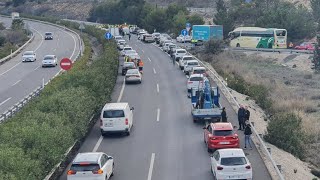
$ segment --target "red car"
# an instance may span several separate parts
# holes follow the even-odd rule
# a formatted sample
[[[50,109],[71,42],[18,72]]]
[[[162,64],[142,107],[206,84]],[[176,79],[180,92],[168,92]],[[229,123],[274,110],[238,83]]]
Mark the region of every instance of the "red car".
[[[299,46],[295,46],[295,49],[300,50],[314,50],[315,48],[315,43],[311,42],[305,42],[301,43]]]
[[[228,148],[239,148],[240,144],[238,136],[234,131],[232,124],[229,122],[219,122],[217,123],[212,123],[208,125],[209,126],[203,128],[204,130],[204,142],[205,142],[207,146],[208,152],[212,152],[217,149]]]

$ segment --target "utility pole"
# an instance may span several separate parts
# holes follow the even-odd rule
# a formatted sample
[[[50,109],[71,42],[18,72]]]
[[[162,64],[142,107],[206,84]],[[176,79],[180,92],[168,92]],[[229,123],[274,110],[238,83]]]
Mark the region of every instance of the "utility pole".
[[[317,37],[317,44],[315,46],[313,61],[315,69],[316,72],[320,72],[320,48],[319,50],[320,46],[320,34],[318,34]]]

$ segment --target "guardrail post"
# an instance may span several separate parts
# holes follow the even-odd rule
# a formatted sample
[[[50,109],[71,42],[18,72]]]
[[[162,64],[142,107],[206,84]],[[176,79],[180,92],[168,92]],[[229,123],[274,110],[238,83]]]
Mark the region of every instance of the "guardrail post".
[[[9,112],[9,117],[11,118],[13,115],[13,110],[11,109],[7,112]]]
[[[254,122],[251,122],[252,126],[254,126]]]
[[[271,154],[271,148],[269,147],[267,147],[268,152]]]
[[[282,166],[281,165],[277,165],[277,167],[282,174]]]
[[[1,119],[3,119],[3,122],[6,118],[6,114],[1,114]]]
[[[263,134],[258,134],[261,139],[263,139]]]

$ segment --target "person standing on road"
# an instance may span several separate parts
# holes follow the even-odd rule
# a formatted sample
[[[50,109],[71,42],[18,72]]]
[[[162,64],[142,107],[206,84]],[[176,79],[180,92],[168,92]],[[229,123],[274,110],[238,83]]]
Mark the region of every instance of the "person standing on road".
[[[221,116],[222,122],[227,122],[227,116],[226,111],[224,106],[222,109]]]
[[[143,68],[144,64],[142,60],[140,60],[138,64],[140,73],[143,74]]]
[[[250,111],[248,110],[248,106],[245,106],[244,120],[244,121],[249,120],[250,116]]]
[[[239,129],[237,130],[244,130],[245,126],[244,125],[244,120],[245,110],[243,106],[244,105],[240,105],[240,107],[238,111],[238,115]]]
[[[131,38],[131,34],[129,32],[128,36],[129,38],[129,42]]]
[[[244,149],[248,148],[247,147],[248,144],[250,147],[250,149],[252,149],[251,140],[251,135],[252,133],[251,126],[248,120],[246,120],[245,123],[244,136],[245,134],[245,145]]]

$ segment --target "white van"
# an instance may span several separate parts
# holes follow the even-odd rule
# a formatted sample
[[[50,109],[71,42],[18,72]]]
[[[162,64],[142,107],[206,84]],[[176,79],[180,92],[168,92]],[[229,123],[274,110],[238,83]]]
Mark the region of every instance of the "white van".
[[[100,124],[101,134],[104,136],[106,133],[111,132],[123,132],[127,134],[125,135],[130,135],[131,128],[133,124],[133,111],[134,107],[130,108],[128,103],[107,103],[103,108],[100,117]]]

